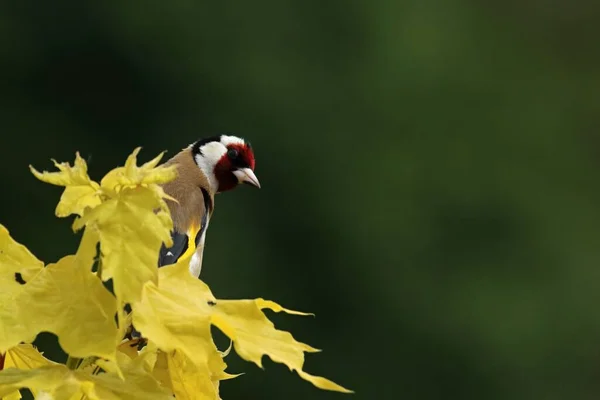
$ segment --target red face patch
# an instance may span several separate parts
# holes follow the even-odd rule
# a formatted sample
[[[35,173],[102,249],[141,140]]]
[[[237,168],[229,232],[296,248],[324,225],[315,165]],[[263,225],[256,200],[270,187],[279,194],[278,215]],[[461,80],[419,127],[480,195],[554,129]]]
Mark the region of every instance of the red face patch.
[[[227,147],[228,150],[224,158],[227,158],[231,165],[234,169],[245,168],[249,168],[254,170],[255,166],[255,160],[252,148],[247,144],[232,144]]]
[[[232,189],[238,184],[238,180],[232,172],[239,169],[248,168],[254,171],[255,165],[255,160],[253,151],[250,145],[246,144],[232,144],[227,147],[227,151],[218,162],[215,166],[214,172],[219,184],[219,192],[221,192]]]

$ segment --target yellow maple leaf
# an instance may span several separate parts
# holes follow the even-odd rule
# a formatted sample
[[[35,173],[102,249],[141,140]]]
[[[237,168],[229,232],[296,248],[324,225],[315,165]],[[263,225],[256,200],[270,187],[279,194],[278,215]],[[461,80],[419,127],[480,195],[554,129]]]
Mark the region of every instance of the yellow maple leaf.
[[[116,371],[116,364],[111,368],[108,362],[101,362],[103,368],[107,368],[108,372],[95,375],[87,371],[73,371],[60,364],[54,364],[29,370],[7,369],[0,372],[0,397],[5,396],[21,388],[27,388],[38,393],[39,397],[45,395],[54,400],[68,400],[79,399],[83,396],[90,400],[172,400],[172,395],[158,384],[149,371],[144,368],[143,360],[130,360],[124,355],[119,356],[118,369],[122,372],[123,380]]]
[[[186,400],[191,392],[195,392],[202,399],[218,399],[213,380],[224,374],[225,365],[212,340],[210,329],[210,319],[205,310],[199,309],[192,298],[186,299],[184,292],[194,296],[186,286],[175,287],[178,282],[174,280],[169,280],[174,286],[163,285],[160,290],[153,282],[149,282],[144,286],[141,301],[133,305],[133,324],[143,335],[151,340],[159,348],[166,353],[172,389]],[[184,272],[191,278],[186,264]],[[189,381],[185,382],[184,378],[189,375]],[[174,355],[174,351],[179,351],[179,356]],[[161,277],[162,282],[169,281]],[[169,272],[174,272],[171,267]],[[193,366],[188,363],[193,362]]]
[[[20,303],[21,295],[24,290],[23,285],[16,279],[19,278],[29,281],[44,269],[43,262],[39,260],[25,247],[14,240],[4,226],[0,225],[0,354],[23,341],[32,342],[37,333],[33,331],[23,323],[21,311],[24,305]]]
[[[88,212],[74,223],[74,228],[78,229],[86,225],[93,227],[98,230],[100,238],[104,280],[113,279],[115,293],[121,304],[138,300],[143,284],[147,281],[156,281],[158,272],[157,263],[160,247],[163,242],[171,243],[170,228],[157,214],[152,211],[156,201],[151,189],[140,187],[123,189],[117,197],[106,201]]]
[[[153,375],[152,367],[156,360],[155,354],[146,351],[141,353],[136,357],[132,358],[123,353],[117,353],[117,363],[106,360],[98,360],[97,363],[103,370],[110,374],[100,375],[100,379],[104,381],[108,384],[111,381],[120,379],[121,373],[124,380],[135,384],[135,386],[141,387],[145,386],[154,388],[153,391],[163,393],[170,393],[170,389],[162,387],[160,383]]]
[[[207,388],[206,373],[205,369],[198,366],[195,361],[191,359],[178,349],[166,354],[170,383],[173,393],[178,400],[219,400],[219,381],[236,377],[238,375],[230,375],[221,370],[221,362],[218,367],[217,365],[209,366],[209,374],[211,369],[218,373],[216,374],[211,374],[212,389]],[[215,362],[216,358],[211,361]]]
[[[30,344],[20,344],[8,350],[5,355],[4,369],[12,368],[23,369],[21,370],[33,369],[48,365],[54,364],[53,362],[45,358],[35,347]],[[18,390],[13,393],[2,397],[2,400],[17,400],[22,398]],[[36,396],[36,391],[33,391],[34,396]]]
[[[171,383],[171,379],[167,355],[165,352],[159,350],[150,342],[148,346],[143,350],[149,350],[153,352],[154,357],[154,361],[152,365],[152,372],[154,377],[166,388],[173,392],[173,388]],[[150,350],[153,346],[155,350]]]
[[[65,190],[62,195],[55,212],[58,217],[65,217],[72,214],[82,215],[86,207],[92,208],[101,203],[98,183],[91,180],[87,173],[87,165],[77,152],[73,167],[66,163],[58,163],[53,160],[54,164],[59,170],[59,172],[39,172],[30,165],[30,170],[38,179],[51,184],[59,186],[64,186]]]
[[[349,393],[350,391],[325,378],[314,376],[303,371],[304,352],[314,352],[318,351],[310,346],[296,341],[289,332],[277,330],[261,310],[267,308],[277,311],[285,311],[302,315],[306,314],[288,310],[273,302],[262,299],[250,300],[217,300],[206,284],[190,275],[188,268],[189,259],[183,258],[175,264],[159,269],[159,285],[148,282],[144,287],[141,301],[133,305],[133,324],[142,334],[155,342],[158,347],[168,353],[176,350],[193,362],[196,367],[210,366],[196,373],[203,381],[196,383],[196,388],[211,399],[215,398],[214,386],[209,387],[209,381],[225,379],[224,365],[210,335],[210,324],[217,326],[233,341],[236,352],[243,358],[262,366],[261,359],[263,355],[267,355],[275,361],[287,365],[291,370],[295,370],[304,379],[323,389]]]
[[[115,291],[119,305],[138,300],[144,281],[156,281],[158,253],[163,242],[168,246],[172,245],[171,234],[172,224],[167,205],[164,199],[168,198],[160,185],[174,179],[177,173],[174,166],[157,166],[162,157],[162,153],[138,168],[137,164],[138,147],[127,159],[124,166],[113,169],[102,180],[100,186],[89,178],[85,161],[77,153],[73,168],[67,163],[54,163],[60,171],[41,173],[30,167],[34,175],[42,181],[67,187],[57,207],[57,216],[63,216],[75,213],[81,216],[73,225],[74,230],[82,229],[85,225],[98,231],[102,250],[103,280],[113,279]]]
[[[104,280],[113,279],[115,293],[120,305],[138,300],[144,283],[148,281],[157,282],[157,263],[159,251],[163,242],[169,247],[172,243],[170,232],[173,226],[164,197],[164,192],[158,184],[173,179],[177,172],[172,168],[160,167],[154,168],[160,159],[161,155],[140,167],[136,167],[136,158],[139,148],[128,158],[125,166],[114,169],[102,179],[101,188],[106,197],[101,204],[88,211],[74,223],[73,227],[76,231],[86,225],[97,229],[100,238]]]
[[[10,368],[12,367],[20,369],[32,369],[52,364],[53,362],[45,358],[33,345],[22,343],[10,349],[6,352],[5,358],[4,369]]]
[[[226,365],[216,357],[208,361],[208,367],[204,364],[199,366],[192,360],[179,350],[174,350],[168,353],[159,349],[154,342],[150,341],[139,353],[130,349],[131,341],[126,341],[119,346],[119,350],[132,359],[139,356],[144,358],[148,370],[151,370],[154,377],[164,387],[170,390],[178,400],[219,400],[219,380],[234,378],[239,375],[231,375],[224,372]],[[213,389],[208,388],[208,381],[207,377],[211,378]]]
[[[267,354],[273,361],[287,365],[292,371],[296,371],[300,376],[320,389],[351,393],[351,391],[325,378],[309,374],[303,370],[304,358],[304,352],[316,352],[321,351],[306,344],[296,341],[289,332],[277,330],[274,325],[261,310],[267,308],[278,312],[282,311],[298,315],[309,315],[304,313],[288,310],[273,302],[260,299],[254,300],[218,300],[214,306],[211,321],[217,327],[233,341],[235,350],[243,359],[253,362],[262,368],[261,357]]]
[[[7,350],[22,342],[31,342],[39,332],[48,331],[56,334],[62,347],[71,355],[77,357],[95,356],[114,359],[116,334],[116,326],[114,319],[116,308],[114,298],[91,271],[91,267],[96,250],[94,237],[86,231],[76,255],[66,256],[56,263],[41,269],[22,285],[15,281],[13,274],[14,268],[5,268],[6,264],[0,263],[0,334],[0,353]],[[4,243],[10,245],[0,249],[1,259],[15,260],[22,256],[22,250],[10,237],[4,236]],[[36,259],[31,255],[26,263],[32,262]],[[10,248],[18,250],[14,253],[10,252]]]
[[[9,232],[4,226],[0,224],[0,272],[3,276],[7,276],[18,273],[26,281],[30,279],[41,270],[44,266],[43,262],[38,259],[24,246],[18,243],[11,237]],[[7,285],[9,281],[18,285],[14,278],[2,283]]]
[[[102,189],[117,191],[125,187],[134,187],[140,185],[163,184],[168,182],[175,178],[177,169],[173,166],[166,166],[162,165],[157,167],[165,152],[159,154],[153,159],[145,163],[140,167],[137,166],[137,156],[142,148],[138,147],[133,152],[127,159],[124,166],[116,168],[111,171],[102,179],[101,183]]]

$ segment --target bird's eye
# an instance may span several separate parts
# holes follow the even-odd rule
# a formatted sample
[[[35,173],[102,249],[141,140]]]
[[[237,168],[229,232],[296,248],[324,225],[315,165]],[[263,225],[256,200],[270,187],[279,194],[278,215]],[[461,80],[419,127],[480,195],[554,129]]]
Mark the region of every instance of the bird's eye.
[[[237,149],[233,149],[233,148],[228,150],[227,154],[230,159],[234,159],[238,157],[239,153]]]

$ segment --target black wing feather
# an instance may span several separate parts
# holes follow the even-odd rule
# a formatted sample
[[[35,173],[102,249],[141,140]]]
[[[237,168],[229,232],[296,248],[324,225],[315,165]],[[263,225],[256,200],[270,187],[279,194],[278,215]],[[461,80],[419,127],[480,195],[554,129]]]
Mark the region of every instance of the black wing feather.
[[[210,197],[207,191],[203,188],[201,189],[205,206],[205,212],[202,217],[200,229],[198,231],[195,237],[195,244],[197,248],[203,235],[207,227],[208,218],[212,211],[213,205]]]
[[[188,248],[189,239],[187,234],[177,232],[173,231],[171,235],[173,241],[173,245],[168,249],[163,243],[160,250],[158,266],[160,267],[176,263],[179,258],[185,253]]]
[[[181,233],[173,231],[171,235],[173,241],[173,245],[167,249],[163,242],[160,251],[158,265],[160,267],[176,263],[179,258],[188,250],[189,242],[189,237],[187,233]],[[203,188],[201,189],[205,206],[205,214],[202,216],[200,228],[196,233],[194,238],[195,246],[198,247],[201,238],[207,227],[208,215],[212,212],[213,204],[208,192]]]

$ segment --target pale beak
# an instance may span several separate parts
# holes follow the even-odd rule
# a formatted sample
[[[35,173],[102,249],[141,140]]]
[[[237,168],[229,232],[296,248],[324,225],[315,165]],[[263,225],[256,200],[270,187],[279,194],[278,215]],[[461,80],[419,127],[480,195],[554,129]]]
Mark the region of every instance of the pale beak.
[[[244,168],[233,171],[234,175],[239,179],[237,180],[241,183],[244,182],[252,185],[258,188],[260,188],[260,184],[256,176],[253,171],[249,168]]]

